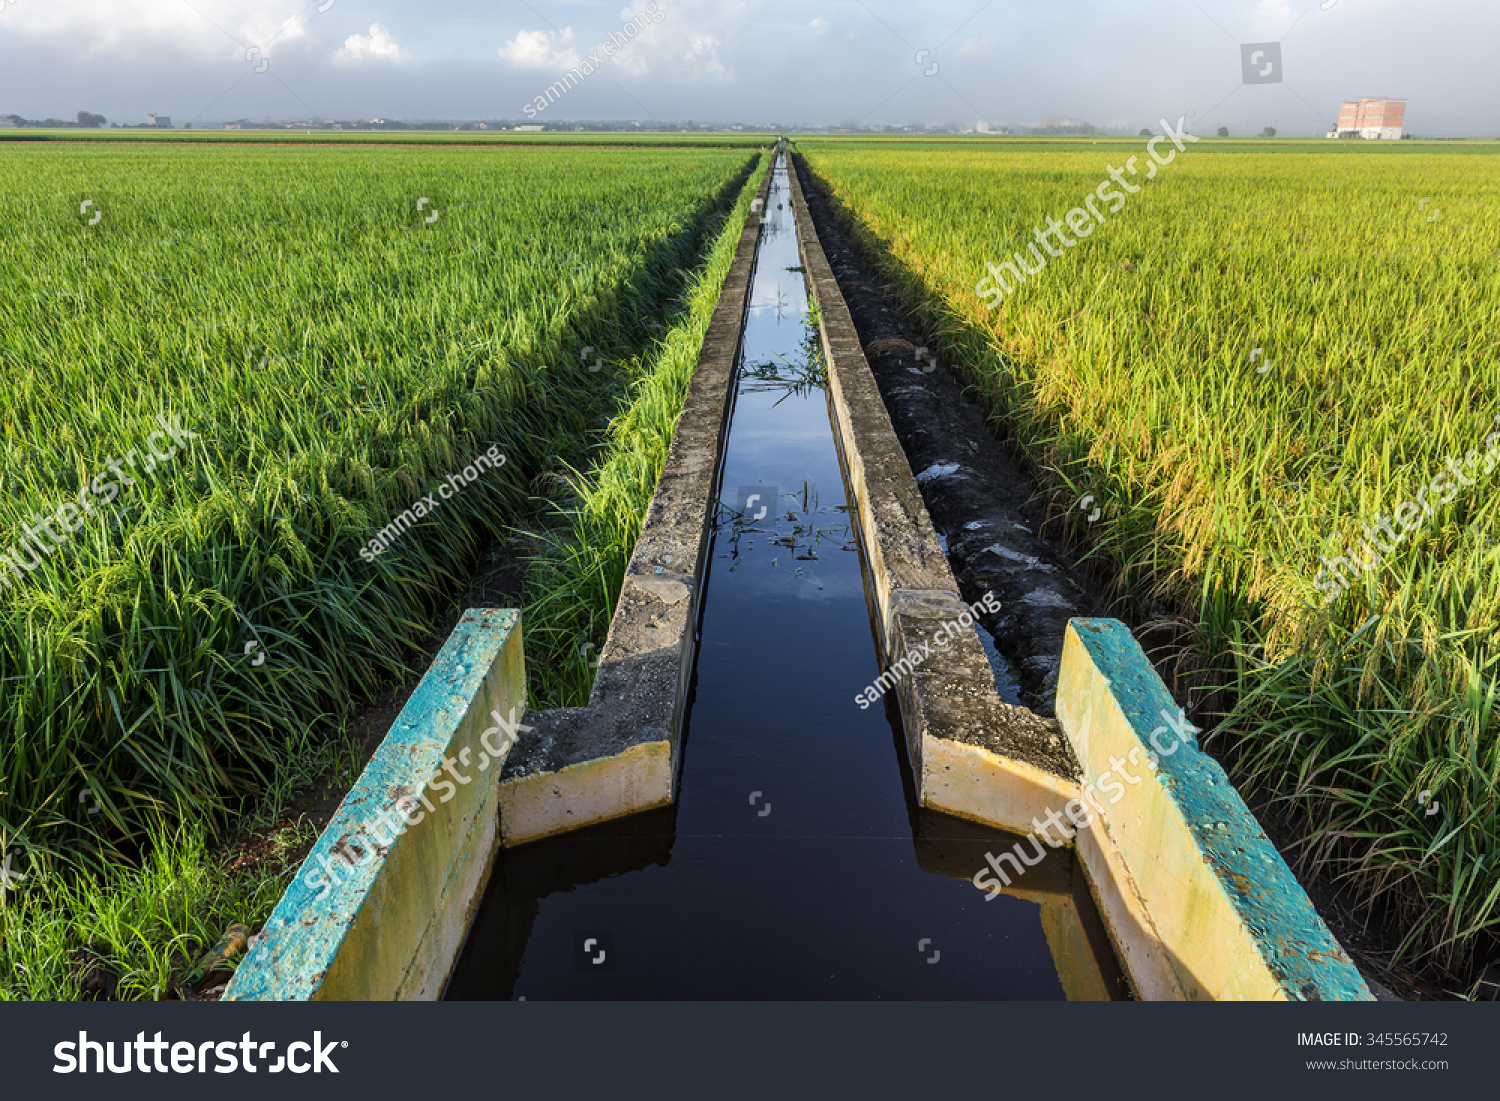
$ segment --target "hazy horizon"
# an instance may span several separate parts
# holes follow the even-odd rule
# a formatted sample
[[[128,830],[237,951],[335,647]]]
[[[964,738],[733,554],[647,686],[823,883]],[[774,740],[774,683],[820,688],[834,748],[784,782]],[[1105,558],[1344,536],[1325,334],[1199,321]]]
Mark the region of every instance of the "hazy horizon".
[[[1483,0],[1129,0],[1068,0],[1045,8],[1012,0],[931,3],[921,7],[856,0],[807,4],[658,0],[621,6],[584,0],[520,0],[495,6],[457,0],[415,6],[357,0],[144,0],[130,7],[97,0],[0,0],[0,115],[72,119],[79,110],[103,114],[112,122],[141,123],[148,112],[170,116],[177,126],[306,119],[513,119],[563,125],[580,119],[836,126],[972,126],[982,117],[994,127],[1073,119],[1104,128],[1136,128],[1190,113],[1199,133],[1223,126],[1242,136],[1272,125],[1287,136],[1321,134],[1334,122],[1340,101],[1368,95],[1407,99],[1407,132],[1454,137],[1500,135],[1494,68],[1483,54],[1500,30],[1500,7]],[[1283,66],[1265,83],[1247,83],[1249,48],[1279,43]],[[1256,62],[1268,71],[1275,56],[1263,50]]]

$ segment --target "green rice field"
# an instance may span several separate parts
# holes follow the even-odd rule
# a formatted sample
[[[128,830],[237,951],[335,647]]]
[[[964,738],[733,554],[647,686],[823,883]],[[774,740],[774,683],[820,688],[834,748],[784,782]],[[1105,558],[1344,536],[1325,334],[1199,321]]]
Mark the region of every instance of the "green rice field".
[[[82,949],[106,956],[122,997],[170,997],[184,944],[207,944],[229,920],[264,921],[311,830],[285,816],[292,794],[321,777],[351,783],[362,764],[338,737],[350,716],[419,664],[439,607],[461,591],[484,552],[526,541],[525,636],[532,707],[583,705],[637,535],[767,154],[760,136],[722,135],[246,134],[172,132],[171,139],[62,132],[0,141],[0,374],[0,846],[28,885],[0,884],[0,998],[79,997]],[[1162,646],[1162,668],[1298,872],[1334,887],[1408,967],[1458,975],[1491,958],[1500,932],[1500,514],[1500,145],[1188,142],[1146,179],[1146,139],[932,140],[805,137],[795,146],[871,259],[1041,482],[1055,532],[1087,552],[1121,614]],[[259,831],[264,860],[247,871],[225,870],[221,845],[235,826]]]
[[[740,201],[759,150],[709,147],[646,149],[163,147],[0,143],[0,184],[7,196],[0,235],[0,367],[7,381],[0,398],[0,850],[23,853],[25,870],[144,833],[152,821],[209,820],[274,787],[317,724],[335,722],[405,666],[430,628],[427,610],[462,581],[479,551],[546,500],[567,501],[573,474],[605,440],[604,422],[669,357],[693,303],[717,296],[702,270]],[[467,469],[451,499],[436,500],[410,529],[390,531],[393,520]]]
[[[1394,933],[1405,961],[1465,968],[1500,929],[1500,648],[1500,468],[1500,146],[1367,143],[1189,143],[1147,181],[1146,141],[895,142],[807,139],[798,147],[872,254],[1052,490],[1055,515],[1108,566],[1117,593],[1189,639],[1187,682],[1219,706],[1212,747],[1232,765],[1246,792],[1295,829],[1289,860],[1350,890],[1370,924]],[[1034,230],[1078,207],[1077,237],[1030,252]],[[1142,162],[1130,192],[1110,182],[1132,155]],[[1078,503],[1091,494],[1103,515],[1091,526]],[[1026,266],[1021,281],[1001,264],[1020,251]],[[1005,276],[1010,293],[995,293],[989,262]]]

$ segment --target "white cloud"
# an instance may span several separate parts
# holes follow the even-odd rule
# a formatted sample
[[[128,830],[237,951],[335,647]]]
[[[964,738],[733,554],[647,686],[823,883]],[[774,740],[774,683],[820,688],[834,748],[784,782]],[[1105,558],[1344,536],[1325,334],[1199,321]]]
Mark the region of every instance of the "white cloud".
[[[201,57],[232,57],[239,60],[247,45],[257,45],[266,56],[277,46],[308,37],[317,14],[309,8],[288,18],[259,0],[219,0],[215,4],[189,7],[178,0],[140,0],[126,5],[108,0],[70,0],[65,4],[33,3],[27,0],[7,6],[0,0],[0,23],[7,34],[66,44],[69,52],[135,58],[140,50],[165,43]]]
[[[825,18],[819,16],[810,21],[808,26],[815,30],[820,32],[827,29],[830,24]]]
[[[721,61],[718,55],[719,40],[712,35],[694,35],[689,46],[679,59],[679,73],[685,79],[692,81],[700,80],[729,81],[733,74]]]
[[[715,35],[694,31],[687,27],[667,24],[637,38],[615,56],[615,62],[623,72],[636,77],[664,78],[691,83],[709,82],[722,83],[733,79],[733,71],[720,59],[721,40]]]
[[[336,62],[361,63],[367,61],[379,61],[402,62],[410,59],[410,52],[403,47],[382,23],[372,24],[367,35],[356,34],[349,36],[342,47],[333,55]]]
[[[501,58],[513,65],[522,68],[553,70],[571,69],[581,64],[582,57],[573,44],[575,37],[572,27],[565,27],[560,32],[541,30],[519,32],[516,38],[505,43],[498,51]]]

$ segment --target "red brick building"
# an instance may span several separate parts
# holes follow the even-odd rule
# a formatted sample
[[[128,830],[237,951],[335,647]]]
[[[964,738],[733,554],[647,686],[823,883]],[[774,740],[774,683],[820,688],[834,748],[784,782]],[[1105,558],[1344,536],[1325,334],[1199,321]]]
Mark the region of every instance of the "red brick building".
[[[1342,104],[1338,121],[1334,130],[1327,135],[1333,139],[1356,136],[1372,140],[1382,139],[1400,140],[1403,132],[1406,100],[1367,97],[1354,101],[1347,101]]]

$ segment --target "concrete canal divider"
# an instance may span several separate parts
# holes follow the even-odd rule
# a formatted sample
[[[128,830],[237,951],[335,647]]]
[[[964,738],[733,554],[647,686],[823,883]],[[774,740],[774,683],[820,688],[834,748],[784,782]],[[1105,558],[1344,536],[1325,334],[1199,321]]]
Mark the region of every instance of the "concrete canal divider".
[[[503,844],[512,846],[672,803],[680,761],[681,729],[692,668],[716,477],[725,438],[732,379],[743,325],[759,232],[759,217],[753,213],[747,220],[703,345],[661,478],[647,512],[602,652],[588,706],[537,713],[527,718],[535,728],[507,763],[500,790]],[[757,192],[763,206],[771,177],[769,166]]]
[[[900,710],[922,805],[1013,832],[1029,832],[1033,817],[1078,795],[1079,765],[1056,722],[1002,701],[972,619],[964,621],[965,605],[862,348],[858,334],[808,210],[797,173],[792,172],[791,192],[805,266],[820,309],[820,328],[836,434],[869,568],[879,632],[890,667],[916,662],[916,672],[899,681]],[[943,645],[934,647],[932,639],[945,623],[957,625]]]

